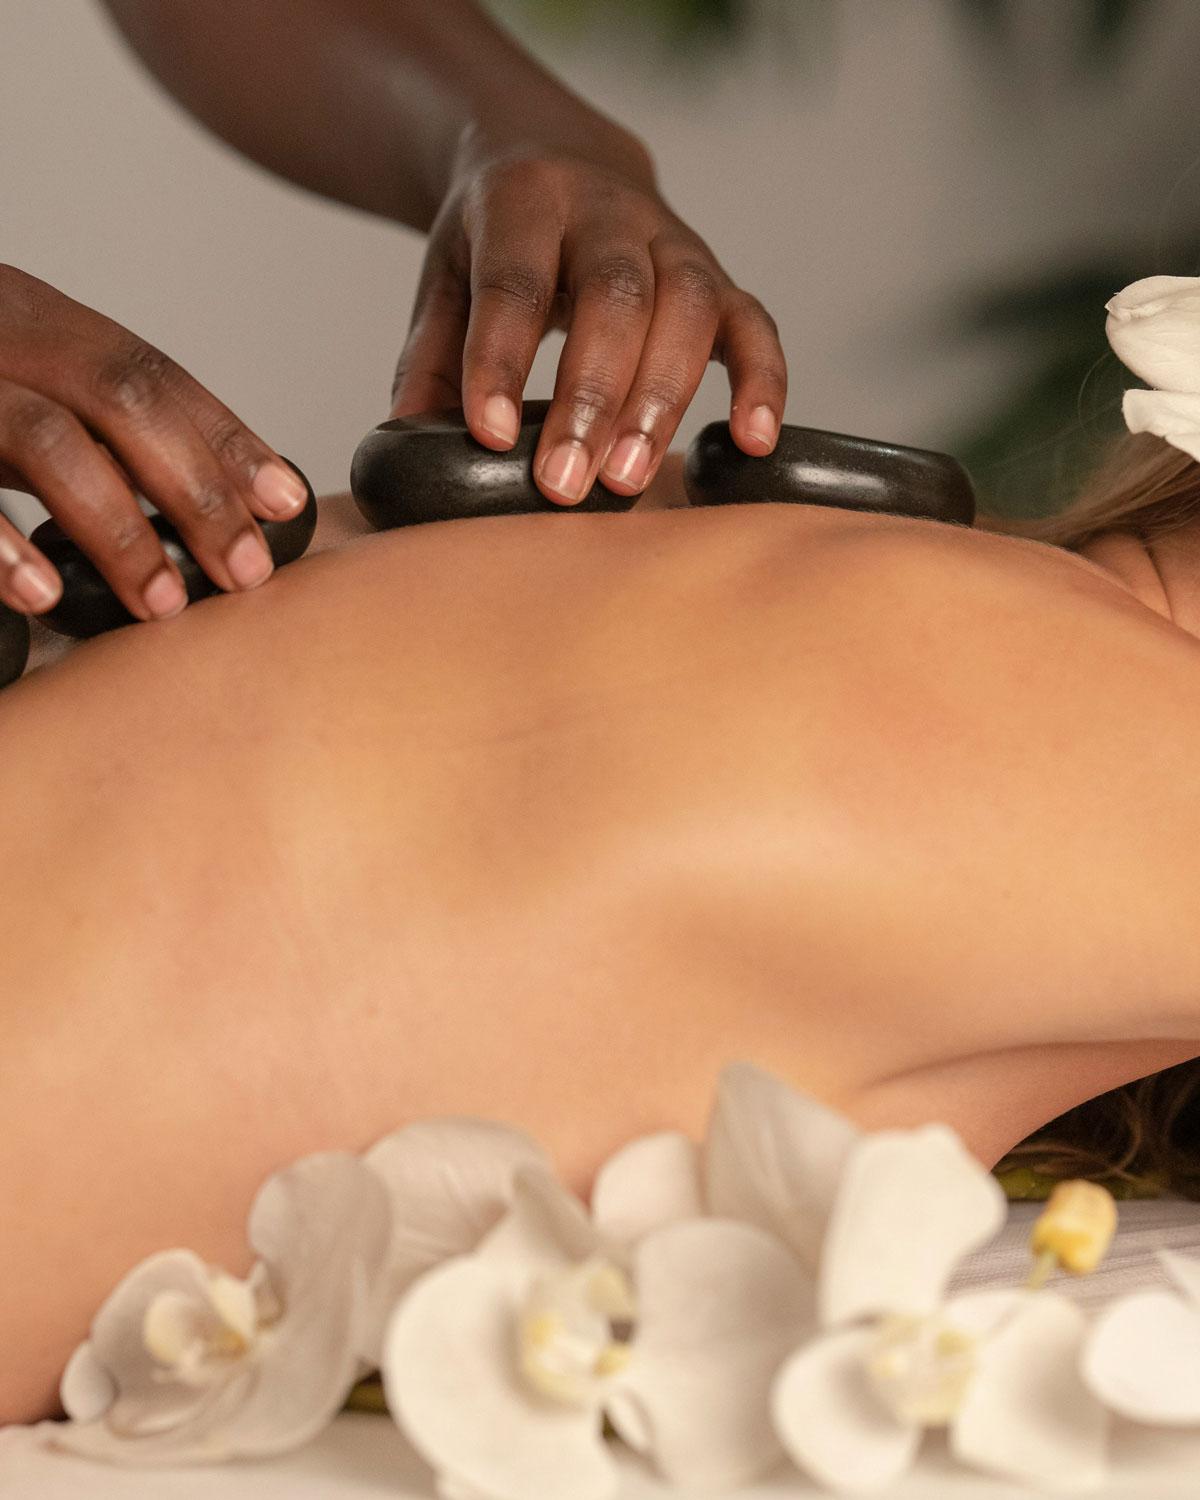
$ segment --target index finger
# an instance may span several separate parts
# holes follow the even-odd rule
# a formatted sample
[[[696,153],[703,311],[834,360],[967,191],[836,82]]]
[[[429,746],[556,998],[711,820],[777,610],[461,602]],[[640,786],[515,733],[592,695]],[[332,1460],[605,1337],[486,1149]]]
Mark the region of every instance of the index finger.
[[[731,292],[714,351],[727,368],[731,387],[730,431],[737,445],[750,456],[761,456],[775,450],[784,416],[788,389],[788,369],[777,326],[759,300],[746,292]]]

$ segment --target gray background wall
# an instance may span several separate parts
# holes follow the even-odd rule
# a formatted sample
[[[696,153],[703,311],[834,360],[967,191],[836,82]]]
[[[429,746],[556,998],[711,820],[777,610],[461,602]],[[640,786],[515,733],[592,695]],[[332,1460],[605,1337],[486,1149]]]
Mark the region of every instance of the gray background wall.
[[[960,341],[949,332],[949,311],[972,289],[1117,243],[1160,270],[1156,246],[1183,225],[1200,226],[1200,3],[1163,3],[1118,74],[1083,82],[1073,66],[1075,0],[1017,0],[1017,45],[1010,65],[997,67],[959,22],[951,0],[785,0],[775,19],[790,10],[825,37],[821,45],[783,47],[768,27],[760,43],[690,75],[615,26],[551,41],[524,18],[521,34],[579,89],[641,133],[655,149],[669,198],[778,317],[792,361],[790,419],[904,441],[937,444],[987,401],[1020,363],[1020,349]],[[417,236],[317,200],[269,178],[208,137],[159,92],[122,48],[92,0],[0,0],[0,256],[97,307],[168,350],[325,488],[343,487],[356,439],[385,412],[391,369],[403,337],[423,247]],[[720,413],[726,396],[719,371],[711,371],[684,433]],[[549,390],[553,351],[543,351],[530,391]]]

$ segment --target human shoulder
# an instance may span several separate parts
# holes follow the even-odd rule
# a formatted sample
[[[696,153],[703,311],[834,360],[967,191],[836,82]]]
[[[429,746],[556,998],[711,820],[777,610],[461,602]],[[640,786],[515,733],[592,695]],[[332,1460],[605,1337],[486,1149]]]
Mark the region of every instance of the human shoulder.
[[[1033,610],[1032,623],[1041,615],[1048,623],[1064,608],[1086,615],[1116,614],[1131,628],[1140,624],[1162,634],[1200,638],[1200,529],[1147,544],[1130,533],[1106,532],[1076,552],[1004,529],[965,528],[911,522],[908,533],[894,532],[889,540],[896,562],[903,551],[914,568],[946,568],[950,572],[942,587],[974,595],[978,602],[1008,600]],[[1164,622],[1175,629],[1163,633]]]

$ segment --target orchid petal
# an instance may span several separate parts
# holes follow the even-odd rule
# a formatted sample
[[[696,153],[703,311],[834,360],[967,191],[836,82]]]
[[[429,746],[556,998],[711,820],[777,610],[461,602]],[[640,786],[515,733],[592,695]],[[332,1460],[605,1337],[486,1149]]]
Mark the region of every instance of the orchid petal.
[[[494,1273],[505,1276],[514,1295],[519,1295],[534,1279],[561,1271],[594,1255],[603,1243],[580,1200],[561,1185],[547,1169],[524,1167],[517,1172],[511,1209],[483,1239],[477,1253],[488,1261]]]
[[[391,1225],[388,1197],[376,1174],[356,1157],[333,1152],[311,1156],[269,1179],[254,1203],[248,1236],[270,1270],[283,1307],[278,1324],[258,1336],[257,1381],[222,1436],[230,1452],[250,1456],[282,1452],[305,1443],[335,1415],[358,1374],[359,1352],[369,1337],[364,1327],[387,1255]]]
[[[606,1394],[604,1405],[605,1415],[622,1441],[635,1452],[644,1455],[650,1455],[653,1447],[653,1436],[650,1416],[636,1391],[619,1385]]]
[[[599,1411],[541,1400],[520,1383],[516,1361],[517,1305],[503,1270],[479,1254],[446,1262],[417,1281],[395,1309],[384,1342],[383,1372],[390,1410],[412,1444],[434,1468],[447,1477],[456,1493],[466,1490],[494,1500],[603,1500],[616,1488],[616,1471],[602,1441]]]
[[[1128,429],[1134,433],[1147,432],[1162,439],[1200,462],[1200,394],[1134,388],[1126,391],[1123,398],[1123,413]]]
[[[815,1272],[826,1226],[846,1156],[861,1133],[844,1117],[750,1064],[740,1063],[725,1067],[718,1082],[717,1096],[704,1147],[705,1191],[711,1215],[741,1220],[775,1233],[796,1252],[806,1270]]]
[[[435,1477],[435,1490],[440,1500],[490,1500],[487,1495],[464,1482],[455,1475],[439,1472]]]
[[[251,1245],[270,1272],[271,1285],[286,1306],[311,1297],[320,1297],[330,1280],[331,1263],[360,1262],[369,1274],[379,1275],[387,1257],[391,1228],[387,1194],[376,1173],[358,1157],[348,1153],[326,1152],[305,1157],[269,1178],[257,1195],[250,1211],[247,1235]]]
[[[149,1389],[131,1397],[123,1393],[100,1421],[58,1423],[48,1438],[50,1446],[78,1457],[126,1468],[142,1468],[223,1462],[240,1455],[230,1452],[220,1437],[213,1435],[244,1400],[255,1379],[252,1369],[242,1368],[225,1384],[179,1391],[173,1384],[159,1392]]]
[[[977,1370],[950,1430],[950,1449],[961,1462],[1028,1485],[1057,1489],[1082,1489],[1097,1487],[1105,1479],[1108,1415],[1084,1383],[1078,1370],[1087,1327],[1086,1315],[1071,1299],[1044,1291],[1026,1294],[1020,1305],[979,1345]]]
[[[363,1159],[382,1178],[393,1207],[393,1233],[386,1280],[388,1308],[417,1276],[444,1260],[470,1252],[511,1206],[515,1176],[522,1167],[549,1167],[545,1153],[530,1137],[510,1127],[480,1120],[451,1118],[413,1123],[383,1138],[365,1153]]]
[[[772,1390],[771,1407],[776,1434],[797,1466],[821,1484],[841,1494],[880,1492],[902,1475],[913,1462],[921,1441],[921,1428],[895,1418],[871,1387],[865,1366],[876,1336],[874,1328],[854,1328],[818,1337],[797,1352],[783,1366]]]
[[[818,1300],[821,1325],[826,1327],[866,1314],[924,1315],[937,1309],[959,1260],[997,1233],[1006,1216],[1006,1199],[998,1183],[966,1150],[954,1132],[943,1126],[932,1125],[909,1131],[885,1131],[863,1137],[850,1151],[832,1212],[821,1259]]]
[[[640,1243],[634,1259],[639,1309],[631,1363],[620,1381],[622,1394],[631,1393],[645,1425],[632,1432],[633,1446],[649,1445],[657,1465],[671,1482],[686,1487],[727,1487],[753,1479],[773,1466],[782,1455],[769,1418],[769,1393],[775,1373],[811,1321],[811,1292],[797,1259],[777,1239],[749,1224],[697,1219],[660,1230]],[[624,1433],[620,1403],[613,1403],[609,1415]]]
[[[942,1310],[945,1320],[961,1332],[977,1340],[987,1339],[1012,1317],[1023,1305],[1029,1295],[1028,1291],[1019,1287],[995,1287],[961,1293],[947,1299]]]
[[[264,1336],[256,1381],[215,1436],[225,1449],[224,1456],[267,1456],[291,1451],[312,1439],[336,1416],[360,1373],[358,1346],[353,1336],[371,1304],[369,1283],[360,1265],[330,1268],[336,1279],[323,1299],[308,1299],[289,1314],[276,1334]]]
[[[1157,1252],[1158,1260],[1174,1283],[1200,1315],[1200,1260],[1169,1250],[1161,1250]]]
[[[142,1328],[143,1342],[152,1356],[166,1367],[178,1364],[185,1358],[192,1345],[220,1329],[220,1319],[211,1302],[202,1302],[180,1291],[169,1290],[159,1294],[146,1309]]]
[[[204,1393],[170,1376],[144,1342],[144,1320],[149,1307],[163,1294],[180,1293],[199,1307],[208,1308],[208,1266],[190,1251],[174,1250],[153,1254],[128,1273],[118,1284],[92,1321],[89,1367],[107,1370],[115,1391],[104,1411],[103,1418],[127,1443],[158,1431],[164,1424],[169,1425],[203,1405]],[[79,1367],[67,1366],[76,1390],[59,1392],[69,1415],[84,1423],[93,1415],[85,1401],[77,1410],[68,1396],[77,1396]],[[62,1434],[74,1436],[75,1427],[67,1426]]]
[[[1106,329],[1110,345],[1125,365],[1146,382],[1162,391],[1200,393],[1200,277],[1153,276],[1136,282],[1122,290],[1105,305],[1109,314]]]
[[[114,1293],[93,1326],[93,1346],[115,1378],[119,1394],[100,1422],[64,1424],[55,1444],[80,1454],[122,1464],[203,1463],[279,1453],[306,1443],[336,1414],[356,1376],[364,1321],[387,1248],[391,1214],[380,1179],[356,1157],[332,1153],[306,1158],[268,1180],[252,1207],[248,1236],[269,1264],[273,1294],[268,1297],[258,1271],[236,1292],[217,1276],[218,1298],[246,1318],[259,1299],[277,1309],[270,1325],[256,1330],[244,1353],[228,1356],[225,1370],[215,1360],[203,1384],[192,1384],[148,1353],[144,1337],[146,1312],[157,1299],[168,1298],[174,1320],[184,1322],[190,1304],[198,1333],[206,1321],[220,1324],[212,1298],[214,1278],[203,1262],[186,1252],[172,1252],[143,1263]]]
[[[90,1339],[78,1346],[68,1362],[60,1384],[60,1400],[68,1416],[76,1421],[87,1422],[99,1419],[111,1406],[117,1395],[118,1388],[111,1373],[97,1358]]]
[[[1115,1412],[1138,1421],[1161,1425],[1200,1425],[1200,1311],[1170,1292],[1154,1290],[1134,1293],[1111,1304],[1098,1318],[1087,1343],[1082,1365],[1083,1378],[1096,1397]]]
[[[609,1239],[630,1245],[653,1231],[679,1221],[703,1217],[704,1211],[699,1148],[682,1132],[665,1131],[634,1141],[608,1160],[598,1173],[591,1196],[592,1219],[600,1232]]]
[[[219,1271],[210,1275],[209,1296],[210,1306],[224,1324],[241,1338],[248,1340],[254,1336],[259,1322],[259,1310],[255,1290],[248,1280],[241,1280]]]

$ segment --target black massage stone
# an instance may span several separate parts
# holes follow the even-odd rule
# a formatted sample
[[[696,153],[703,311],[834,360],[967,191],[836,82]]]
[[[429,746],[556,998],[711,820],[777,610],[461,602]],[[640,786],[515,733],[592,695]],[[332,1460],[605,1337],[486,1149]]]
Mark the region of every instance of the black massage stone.
[[[40,617],[53,631],[75,638],[89,638],[129,624],[135,621],[89,558],[52,519],[37,527],[30,538],[60,573],[64,590],[58,605]],[[318,506],[309,482],[295,465],[290,465],[305,483],[308,493],[307,505],[297,516],[285,521],[259,521],[260,528],[277,568],[297,560],[307,549],[315,532]],[[163,542],[164,550],[180,571],[190,603],[218,592],[218,586],[209,578],[185,546],[178,532],[163,515],[154,515],[147,518]]]
[[[27,663],[30,646],[30,631],[26,617],[0,604],[0,688],[4,687],[21,676]]]
[[[388,420],[370,431],[358,446],[352,462],[351,489],[359,509],[372,526],[380,530],[421,523],[552,511],[589,512],[630,510],[638,498],[616,495],[598,483],[580,504],[559,506],[539,492],[533,476],[533,459],[550,401],[524,402],[520,434],[514,449],[502,453],[485,448],[472,437],[462,412],[454,411]]]
[[[971,525],[975,516],[975,500],[969,475],[955,459],[943,454],[812,429],[784,425],[776,450],[766,457],[750,457],[735,445],[727,422],[706,426],[688,449],[684,471],[685,489],[693,506],[767,502],[809,504]]]

